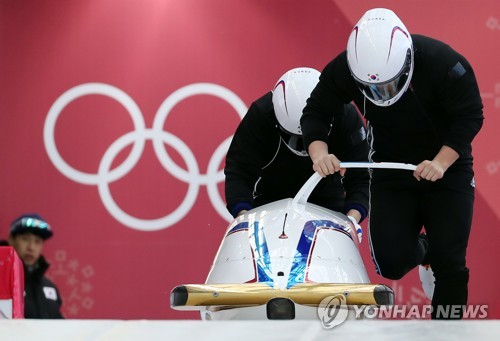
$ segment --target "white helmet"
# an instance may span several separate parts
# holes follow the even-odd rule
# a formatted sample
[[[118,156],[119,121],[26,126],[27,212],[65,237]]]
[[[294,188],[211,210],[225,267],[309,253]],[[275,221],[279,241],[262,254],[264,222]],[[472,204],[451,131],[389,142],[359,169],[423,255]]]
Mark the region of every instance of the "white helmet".
[[[409,86],[414,67],[414,62],[412,38],[405,26],[392,10],[377,8],[366,12],[353,29],[349,38],[347,46],[347,61],[351,72],[361,92],[374,104],[380,106],[390,106],[400,99]]]
[[[291,151],[300,156],[306,156],[308,155],[303,142],[300,121],[302,114],[302,109],[306,106],[306,102],[319,80],[320,72],[314,69],[305,67],[290,69],[279,79],[273,89],[272,99],[275,113],[279,126],[281,137],[283,141]]]

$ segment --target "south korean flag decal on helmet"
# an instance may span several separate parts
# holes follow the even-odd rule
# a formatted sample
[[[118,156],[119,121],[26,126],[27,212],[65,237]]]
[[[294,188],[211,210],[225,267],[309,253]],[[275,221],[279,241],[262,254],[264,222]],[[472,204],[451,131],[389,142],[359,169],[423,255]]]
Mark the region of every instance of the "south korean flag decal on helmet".
[[[353,29],[349,38],[347,46],[347,62],[352,75],[358,87],[365,97],[377,106],[388,106],[397,102],[409,87],[414,67],[414,56],[412,38],[405,26],[392,10],[377,8],[366,12]]]

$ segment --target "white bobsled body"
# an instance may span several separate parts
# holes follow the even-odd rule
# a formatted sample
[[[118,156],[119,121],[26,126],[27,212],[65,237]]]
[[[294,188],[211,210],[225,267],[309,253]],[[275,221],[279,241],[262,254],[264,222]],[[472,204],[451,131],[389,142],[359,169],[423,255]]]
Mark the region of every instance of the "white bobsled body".
[[[182,285],[173,289],[171,295],[171,307],[180,310],[200,310],[202,320],[232,319],[317,319],[320,302],[329,296],[342,297],[347,305],[389,305],[394,303],[394,294],[391,288],[384,285],[371,284],[359,251],[358,236],[352,223],[345,215],[307,202],[307,198],[321,178],[316,173],[305,184],[295,198],[276,201],[253,209],[236,218],[228,227],[213,263],[205,283]]]
[[[294,203],[292,199],[285,199],[256,208],[237,218],[231,223],[226,233],[207,279],[206,284],[252,283],[257,282],[266,284],[271,288],[282,290],[290,289],[299,283],[369,283],[369,279],[359,252],[357,236],[349,220],[345,215],[311,204],[303,205]],[[206,309],[202,313],[203,318],[265,318],[265,306],[251,308],[246,307],[212,312]],[[296,317],[300,318],[309,313],[317,319],[317,308],[304,306],[302,310],[296,308]]]

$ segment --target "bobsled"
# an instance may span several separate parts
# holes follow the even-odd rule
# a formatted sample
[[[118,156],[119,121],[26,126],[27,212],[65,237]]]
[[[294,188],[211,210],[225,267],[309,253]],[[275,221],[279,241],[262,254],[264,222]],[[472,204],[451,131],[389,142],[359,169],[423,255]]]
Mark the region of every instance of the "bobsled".
[[[381,306],[394,304],[394,291],[386,285],[371,283],[360,254],[358,236],[355,227],[348,217],[341,213],[324,208],[308,202],[309,196],[322,177],[315,172],[294,197],[277,201],[255,208],[236,218],[229,224],[204,284],[180,284],[170,292],[170,306],[177,310],[199,310],[202,320],[259,319],[318,319],[318,306],[328,297],[340,297],[347,307],[355,305],[366,305]],[[344,168],[366,167],[366,163],[343,163]],[[392,165],[385,163],[382,168],[397,168],[399,164]]]

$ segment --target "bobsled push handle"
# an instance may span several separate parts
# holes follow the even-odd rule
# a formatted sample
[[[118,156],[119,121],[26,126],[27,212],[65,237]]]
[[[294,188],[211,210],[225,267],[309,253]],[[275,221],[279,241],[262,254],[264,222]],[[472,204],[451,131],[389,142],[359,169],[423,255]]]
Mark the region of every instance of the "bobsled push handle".
[[[385,162],[340,162],[340,168],[371,168],[390,169],[411,170],[415,170],[416,166],[412,164],[401,163]],[[316,171],[306,182],[298,192],[292,201],[293,203],[306,204],[309,197],[312,192],[316,186],[322,178]]]
[[[305,205],[311,193],[316,186],[322,178],[319,174],[320,173],[315,172],[306,182],[301,188],[296,195],[292,201],[292,203],[296,204],[297,203]]]
[[[373,169],[377,168],[382,169],[391,169],[410,170],[414,171],[417,167],[416,165],[404,163],[384,162],[340,162],[340,168],[369,168]]]

